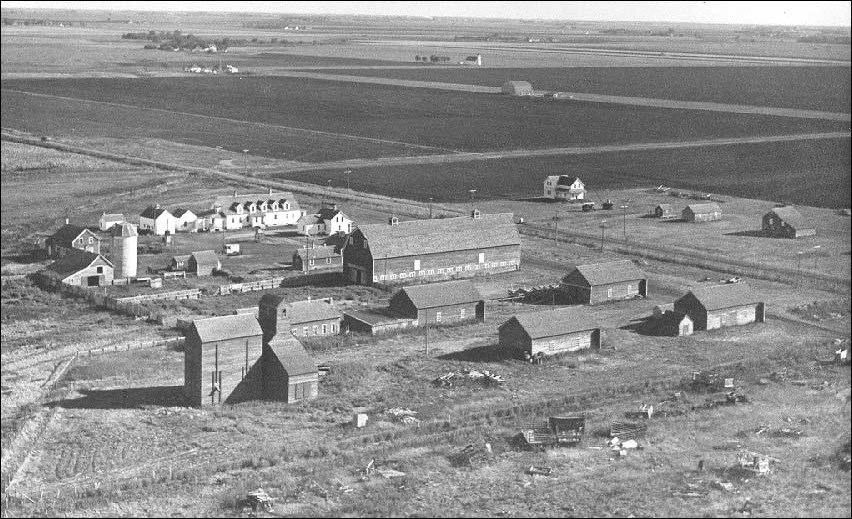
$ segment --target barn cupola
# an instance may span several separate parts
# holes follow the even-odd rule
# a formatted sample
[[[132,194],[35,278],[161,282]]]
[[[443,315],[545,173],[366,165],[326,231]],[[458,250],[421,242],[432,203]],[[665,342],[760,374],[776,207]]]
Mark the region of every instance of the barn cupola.
[[[471,217],[474,219],[479,219],[481,218],[481,214],[479,210],[478,209],[474,209],[471,213]]]
[[[388,221],[389,225],[394,226],[398,225],[399,224],[399,220],[397,216],[391,216]]]

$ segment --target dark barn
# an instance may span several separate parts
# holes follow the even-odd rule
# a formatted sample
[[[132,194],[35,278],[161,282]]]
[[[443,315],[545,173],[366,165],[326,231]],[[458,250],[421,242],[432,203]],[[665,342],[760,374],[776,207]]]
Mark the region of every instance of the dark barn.
[[[770,236],[781,238],[795,238],[816,235],[816,229],[806,221],[804,217],[795,209],[791,207],[778,207],[771,210],[762,217],[762,229],[764,233]]]
[[[585,349],[599,349],[601,345],[601,330],[587,314],[587,310],[580,308],[561,308],[554,310],[547,310],[520,314],[511,318],[499,327],[499,345],[523,357],[525,353],[532,357],[538,354],[550,355]]]

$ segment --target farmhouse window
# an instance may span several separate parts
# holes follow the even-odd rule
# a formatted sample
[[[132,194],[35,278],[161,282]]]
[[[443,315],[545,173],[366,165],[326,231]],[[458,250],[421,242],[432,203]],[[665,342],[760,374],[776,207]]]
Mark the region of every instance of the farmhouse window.
[[[418,258],[417,260],[414,260],[414,269],[415,271],[419,271],[421,267],[421,262]]]
[[[92,239],[94,238],[90,237],[88,239],[88,243],[91,244],[92,244],[94,240]]]
[[[501,267],[506,266],[506,261],[501,261],[500,264]]]
[[[478,256],[478,264],[479,262],[481,264],[485,262],[485,253],[479,253]]]
[[[304,328],[303,326],[303,334],[304,336],[308,336],[309,334],[309,329],[306,325]]]
[[[323,324],[322,327],[322,334],[325,335],[326,335],[328,331],[327,328],[327,324]]]
[[[393,280],[397,279],[397,275],[395,274],[390,274],[390,276],[389,276],[391,280]]]
[[[434,269],[429,269],[427,272],[428,275],[434,275]]]
[[[462,270],[462,266],[457,266],[455,269],[456,272],[461,272]]]
[[[634,293],[635,291],[634,287],[632,284],[628,284],[627,289],[627,291],[628,295]]]
[[[314,259],[310,259],[309,261],[309,265],[313,266],[315,264],[315,260]]]
[[[442,274],[444,273],[444,269],[442,268],[438,268],[440,269],[437,269],[438,274]]]
[[[330,258],[326,258],[326,262],[327,264],[331,264],[331,258],[329,257]]]
[[[384,281],[385,279],[385,275],[380,275],[379,278],[379,280]],[[375,279],[374,280],[375,282]]]
[[[377,282],[378,281],[377,276],[373,276],[373,282]],[[382,280],[384,280],[384,276],[382,276]],[[355,275],[353,270],[353,276]]]
[[[103,273],[103,268],[102,266],[98,266],[96,271],[97,271],[98,275],[99,274]]]
[[[317,325],[313,325],[312,328],[313,335],[317,335],[318,333],[318,327]]]
[[[440,312],[436,312],[436,322],[441,322],[442,320],[442,312],[438,311]]]
[[[285,203],[284,205],[284,209],[289,211],[290,207],[289,203]]]
[[[331,326],[331,331],[332,333],[336,333],[336,325],[334,324],[329,325]]]

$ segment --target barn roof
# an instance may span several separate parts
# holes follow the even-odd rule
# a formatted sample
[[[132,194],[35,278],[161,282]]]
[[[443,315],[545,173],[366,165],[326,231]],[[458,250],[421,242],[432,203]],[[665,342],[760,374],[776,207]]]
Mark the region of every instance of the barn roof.
[[[690,204],[686,206],[685,210],[688,209],[694,214],[701,214],[717,212],[721,212],[721,209],[718,204],[714,203],[704,203],[700,204]]]
[[[774,213],[775,215],[794,229],[799,230],[815,228],[806,221],[806,220],[795,208],[786,206],[784,207],[775,207],[766,214],[770,214]]]
[[[691,290],[690,292],[706,310],[716,310],[755,303],[761,302],[761,298],[752,292],[746,284],[740,283],[704,287]]]
[[[164,208],[159,208],[155,206],[148,206],[139,216],[150,219],[156,219],[164,213],[172,214]]]
[[[65,224],[54,233],[51,237],[54,243],[64,245],[70,247],[73,241],[83,232],[89,230],[86,228],[71,224]]]
[[[100,218],[100,220],[105,222],[110,221],[115,221],[117,222],[126,220],[123,214],[117,213],[110,214],[104,213]]]
[[[309,249],[298,249],[295,254],[299,256],[303,261],[308,258],[313,259],[323,259],[331,257],[338,257],[340,254],[336,252],[333,246],[319,246]]]
[[[663,210],[670,210],[674,207],[673,206],[672,204],[665,203],[667,204],[659,204],[655,207],[658,208],[659,208]]]
[[[483,214],[478,218],[462,217],[439,219],[417,220],[401,222],[396,225],[378,224],[360,225],[359,230],[368,241],[368,245],[374,259],[400,257],[463,250],[480,249],[501,246],[520,245],[520,238],[511,213]]]
[[[112,236],[119,237],[128,237],[137,236],[138,234],[136,226],[128,222],[120,222],[122,223],[117,223],[110,228],[110,232]]]
[[[63,279],[86,268],[99,259],[106,263],[110,267],[114,267],[112,263],[100,254],[74,249],[72,251],[58,259],[46,267],[46,270],[60,275]]]
[[[178,208],[172,213],[175,217],[179,218],[182,216],[187,213],[194,214],[190,209],[184,208]]]
[[[172,257],[172,261],[176,263],[184,263],[188,261],[190,257],[190,255],[177,255]]]
[[[307,352],[302,344],[291,333],[287,332],[278,334],[269,341],[268,346],[271,351],[285,370],[289,376],[294,376],[317,373],[317,366]]]
[[[192,324],[202,342],[208,342],[223,341],[236,338],[258,336],[262,336],[263,332],[257,319],[253,314],[237,314],[194,320]]]
[[[219,207],[227,211],[233,211],[233,207],[237,204],[242,205],[254,203],[266,200],[270,201],[289,202],[290,206],[290,210],[300,210],[300,206],[292,192],[281,191],[277,192],[258,194],[246,194],[234,196],[221,196],[216,198],[213,203],[212,207]]]
[[[217,266],[219,261],[218,258],[213,250],[204,250],[202,251],[197,251],[193,252],[190,256],[194,258],[197,265],[208,266]]]
[[[271,294],[265,294],[260,301],[260,306],[272,306],[278,308],[283,306],[284,317],[292,324],[322,320],[337,319],[341,318],[341,313],[335,309],[332,303],[328,300],[321,299],[315,300],[309,300],[284,303],[284,297],[279,295]]]
[[[417,309],[423,309],[481,301],[483,299],[473,283],[467,280],[445,282],[410,286],[402,288],[399,292],[404,293]]]
[[[344,218],[348,218],[340,209],[334,208],[325,207],[320,209],[316,215],[319,219],[323,221],[327,221],[332,219],[340,213]]]
[[[639,270],[631,260],[619,260],[608,262],[576,266],[574,270],[587,281],[590,286],[596,286],[635,280],[644,279],[645,275]],[[564,279],[573,274],[573,271]]]
[[[533,339],[563,335],[580,331],[596,329],[598,325],[594,323],[584,309],[577,307],[565,307],[556,309],[524,313],[515,316],[503,324],[501,328],[514,320],[518,322],[528,335]]]

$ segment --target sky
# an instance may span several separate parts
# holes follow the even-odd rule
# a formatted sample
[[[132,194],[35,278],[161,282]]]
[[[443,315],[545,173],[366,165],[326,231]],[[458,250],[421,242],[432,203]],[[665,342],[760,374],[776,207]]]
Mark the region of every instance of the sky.
[[[2,1],[2,8],[30,7],[35,8],[169,11],[209,11],[305,14],[346,14],[436,16],[529,19],[597,20],[608,21],[642,21],[743,24],[852,26],[852,1],[770,1],[766,2],[750,1],[599,2],[455,1],[325,1],[321,2],[293,1],[220,1],[122,1],[65,1]]]

